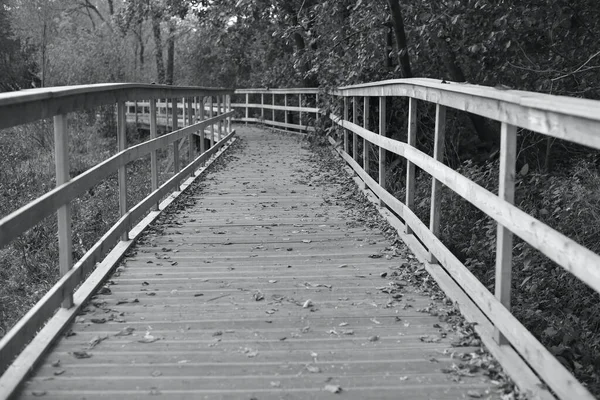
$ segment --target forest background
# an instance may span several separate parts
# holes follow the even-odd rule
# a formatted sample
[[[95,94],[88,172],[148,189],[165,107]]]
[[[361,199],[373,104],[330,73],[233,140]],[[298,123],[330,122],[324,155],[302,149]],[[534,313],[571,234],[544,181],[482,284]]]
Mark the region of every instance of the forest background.
[[[391,0],[0,0],[0,92],[40,87],[111,82],[152,82],[179,85],[234,87],[319,87],[323,89],[394,78],[424,77],[600,100],[600,2],[593,0],[422,0],[414,2]],[[514,250],[513,313],[595,394],[600,396],[600,296],[523,242],[516,239]],[[592,250],[600,254],[600,153],[519,129],[516,205],[525,211]],[[57,280],[56,221],[50,220],[32,229],[0,253],[0,338]],[[46,121],[0,132],[0,217],[7,214],[54,187],[51,128]],[[453,193],[444,190],[441,240],[493,291],[496,223]],[[456,112],[449,112],[444,162],[483,187],[497,192],[499,126],[489,121]],[[97,112],[78,115],[71,120],[72,177],[115,152],[114,110],[107,106]],[[111,178],[74,203],[75,256],[81,256],[116,219],[115,181]],[[393,138],[406,141],[406,106],[402,99],[388,100],[388,131]],[[432,154],[434,108],[420,105],[418,127],[418,148]],[[387,180],[389,189],[402,199],[404,187],[403,160],[388,157]],[[416,213],[426,222],[429,208],[430,177],[418,171]],[[139,197],[149,189],[142,176],[146,166],[143,162],[132,165],[133,197]],[[319,125],[317,132],[334,134],[333,126]],[[323,95],[321,107],[337,107]],[[137,132],[130,132],[130,142],[142,139]]]

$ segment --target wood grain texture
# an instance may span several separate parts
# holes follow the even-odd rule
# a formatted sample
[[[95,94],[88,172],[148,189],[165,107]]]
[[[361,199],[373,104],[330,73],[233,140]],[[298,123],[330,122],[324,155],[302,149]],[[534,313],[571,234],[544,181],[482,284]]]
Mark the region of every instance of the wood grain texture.
[[[209,175],[184,202],[177,213],[171,214],[149,232],[111,278],[110,293],[97,294],[70,329],[76,334],[59,341],[24,387],[20,399],[44,392],[44,398],[144,398],[148,396],[162,398],[329,398],[335,395],[323,389],[329,384],[341,386],[344,399],[465,399],[469,390],[496,399],[492,383],[482,375],[461,378],[459,383],[442,370],[457,362],[452,351],[472,352],[474,348],[452,349],[450,342],[456,338],[444,321],[419,309],[440,304],[407,285],[402,290],[403,298],[396,300],[378,288],[388,286],[390,282],[379,274],[396,269],[404,262],[389,251],[391,245],[376,228],[367,227],[347,202],[348,188],[329,171],[317,164],[309,151],[301,147],[296,138],[253,128],[241,128],[242,142],[221,170]],[[73,354],[84,349],[92,357],[77,359]],[[430,343],[424,337],[440,338]],[[439,326],[448,336],[442,338]],[[121,331],[130,335],[114,336]],[[59,367],[51,365],[60,359]]]

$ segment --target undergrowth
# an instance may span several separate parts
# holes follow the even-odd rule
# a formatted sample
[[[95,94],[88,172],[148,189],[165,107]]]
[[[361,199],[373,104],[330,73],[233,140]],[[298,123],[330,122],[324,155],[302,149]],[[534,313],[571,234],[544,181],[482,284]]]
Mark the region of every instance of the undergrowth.
[[[54,215],[45,219],[0,250],[0,339],[57,281],[59,276],[58,265],[57,220]],[[52,125],[48,120],[0,131],[0,219],[54,188],[55,184],[54,149]],[[73,253],[74,263],[83,256],[93,245],[119,218],[117,173],[114,173],[71,202]],[[69,118],[69,142],[70,174],[72,178],[84,172],[117,152],[116,128],[110,119],[82,114],[75,114]],[[150,193],[150,165],[149,156],[127,164],[128,202],[130,208]],[[161,174],[159,178],[159,185],[173,174],[164,172],[168,163],[168,151],[160,151],[158,156]],[[127,140],[129,146],[145,140],[136,129],[128,129]],[[188,153],[184,149],[183,156]]]

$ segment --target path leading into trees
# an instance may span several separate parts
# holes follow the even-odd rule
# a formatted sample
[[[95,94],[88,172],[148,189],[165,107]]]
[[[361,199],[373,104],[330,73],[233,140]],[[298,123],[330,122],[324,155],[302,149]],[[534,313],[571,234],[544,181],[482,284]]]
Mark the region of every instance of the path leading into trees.
[[[167,213],[124,260],[110,282],[94,298],[24,386],[20,398],[69,399],[207,398],[240,399],[303,399],[314,398],[441,399],[496,398],[491,380],[479,372],[469,373],[469,354],[479,348],[452,346],[466,339],[452,329],[453,319],[446,316],[450,307],[402,281],[402,265],[415,262],[401,244],[388,241],[366,213],[349,204],[357,196],[351,181],[337,170],[325,169],[315,154],[303,146],[296,137],[244,127],[229,154],[171,213]]]

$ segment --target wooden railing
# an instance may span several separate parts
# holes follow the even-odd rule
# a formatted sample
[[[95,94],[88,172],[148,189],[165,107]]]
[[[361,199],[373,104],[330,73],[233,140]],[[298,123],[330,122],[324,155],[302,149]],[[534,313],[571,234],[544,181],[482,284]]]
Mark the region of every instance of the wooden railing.
[[[592,394],[510,313],[513,234],[518,236],[596,291],[600,293],[600,256],[519,209],[513,203],[514,198],[517,128],[523,128],[600,150],[600,102],[456,83],[427,79],[405,79],[343,87],[329,94],[343,100],[343,115],[329,114],[329,118],[343,129],[343,149],[336,149],[352,169],[363,186],[368,187],[376,197],[379,205],[393,212],[382,211],[415,253],[422,255],[428,270],[448,295],[459,303],[462,312],[472,321],[483,342],[520,387],[537,398],[554,398],[548,388],[561,399],[593,399]],[[491,293],[451,252],[439,239],[441,217],[445,211],[441,208],[441,192],[442,184],[451,189],[497,222],[496,267],[495,293]],[[493,194],[444,164],[443,159],[447,108],[473,113],[501,123],[500,184],[498,195]],[[407,143],[386,137],[386,99],[393,96],[408,98]],[[436,106],[433,158],[416,149],[417,131],[417,104],[420,100]],[[388,191],[385,184],[385,155],[388,151],[406,159],[406,196],[403,202]],[[414,213],[415,165],[432,176],[432,188],[429,225],[424,224]],[[368,127],[370,104],[373,100],[379,102],[377,134]],[[379,152],[378,171],[368,171],[370,149],[374,146]],[[237,106],[258,108],[263,104],[234,104]],[[236,93],[268,93],[263,90],[247,91]],[[358,125],[358,114],[363,115],[363,126]],[[273,106],[262,106],[262,115]],[[363,141],[361,155],[358,144],[359,138]],[[377,173],[378,179],[372,179],[370,172]]]
[[[293,132],[300,132],[315,131],[314,123],[319,117],[318,100],[319,92],[318,88],[305,88],[303,89],[236,89],[235,94],[237,99],[241,98],[244,102],[235,102],[231,105],[237,111],[234,120],[241,122],[260,123],[281,130]],[[256,99],[260,94],[260,103],[256,103]],[[278,111],[283,112],[283,116],[278,116]],[[277,104],[278,101],[284,104]]]
[[[4,372],[12,361],[11,366],[0,379],[0,398],[21,380],[51,342],[76,314],[79,308],[102,282],[144,226],[148,225],[184,186],[189,186],[198,168],[229,141],[235,133],[231,128],[232,109],[230,100],[233,90],[193,87],[178,87],[155,85],[118,84],[91,85],[28,90],[0,95],[0,129],[48,118],[54,118],[56,174],[56,188],[0,220],[0,247],[6,246],[23,233],[56,212],[58,217],[59,261],[61,278],[43,297],[0,341],[0,373]],[[88,110],[105,104],[117,104],[117,130],[118,153],[74,178],[69,180],[68,130],[68,114],[80,110]],[[82,258],[73,265],[72,248],[70,202],[117,171],[118,174],[120,218]],[[152,192],[139,203],[132,207],[127,202],[127,164],[149,154],[151,158],[150,176]],[[126,104],[129,100],[147,103],[149,114],[150,140],[128,148],[126,136]],[[157,137],[157,99],[172,99],[171,104],[182,98],[186,109],[185,127],[178,129],[177,107],[172,107],[173,132]],[[172,144],[173,176],[160,186],[157,150],[167,148]],[[190,112],[208,97],[210,104],[215,97],[218,105],[216,116],[210,107],[207,118],[203,107],[199,107],[197,113]],[[181,167],[180,142],[186,139],[189,145],[188,164]],[[203,139],[207,127],[213,131],[209,150]],[[200,155],[196,154],[194,135],[200,136]],[[132,224],[148,214],[133,230]],[[103,262],[95,265],[116,245]],[[176,192],[160,203],[174,188]],[[35,340],[21,353],[35,335]]]

